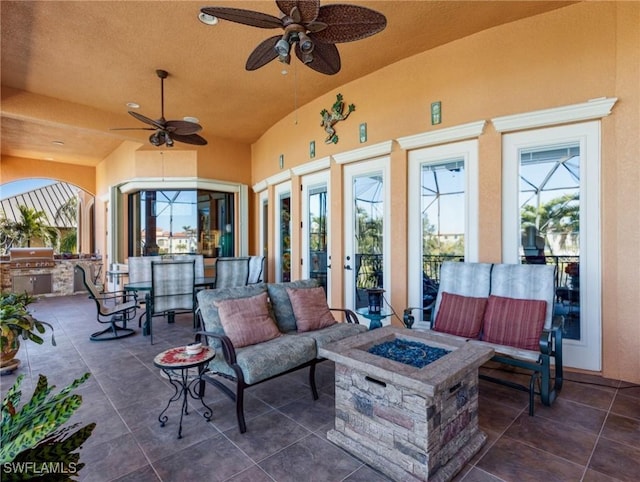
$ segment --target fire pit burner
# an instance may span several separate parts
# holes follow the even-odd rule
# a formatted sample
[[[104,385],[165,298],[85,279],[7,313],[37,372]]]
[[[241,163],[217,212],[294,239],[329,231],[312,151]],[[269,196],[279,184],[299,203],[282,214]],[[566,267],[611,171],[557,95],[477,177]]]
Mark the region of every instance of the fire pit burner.
[[[369,353],[419,368],[421,368],[452,352],[443,348],[433,347],[423,343],[399,339],[392,340],[372,346],[368,351]]]

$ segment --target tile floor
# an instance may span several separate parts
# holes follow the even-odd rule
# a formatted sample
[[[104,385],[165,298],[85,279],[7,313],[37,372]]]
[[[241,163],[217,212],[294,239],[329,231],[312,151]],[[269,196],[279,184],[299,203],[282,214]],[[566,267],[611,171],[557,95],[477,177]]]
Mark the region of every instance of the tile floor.
[[[167,425],[160,428],[157,417],[174,391],[151,361],[163,349],[193,341],[190,316],[181,316],[172,326],[159,319],[154,322],[154,346],[139,333],[126,339],[92,343],[87,336],[97,329],[94,304],[83,295],[42,299],[32,306],[37,318],[53,323],[58,346],[24,344],[18,356],[24,362],[18,371],[0,379],[3,394],[20,373],[25,374],[22,397],[29,398],[38,374],[43,372],[59,389],[89,370],[92,376],[79,390],[85,400],[71,420],[84,424],[97,421],[97,426],[80,453],[85,466],[78,475],[82,481],[293,481],[387,481],[386,477],[326,440],[326,433],[333,424],[333,365],[328,361],[318,367],[319,401],[312,402],[306,370],[250,389],[246,398],[247,434],[238,433],[233,402],[208,385],[205,400],[214,412],[210,424],[194,410],[184,418],[182,439],[176,439],[179,410],[175,403],[169,408]],[[640,473],[640,387],[611,380],[568,372],[561,395],[551,408],[537,405],[535,418],[527,415],[527,394],[481,381],[480,398],[480,426],[489,435],[486,445],[455,479],[468,481],[637,481]]]

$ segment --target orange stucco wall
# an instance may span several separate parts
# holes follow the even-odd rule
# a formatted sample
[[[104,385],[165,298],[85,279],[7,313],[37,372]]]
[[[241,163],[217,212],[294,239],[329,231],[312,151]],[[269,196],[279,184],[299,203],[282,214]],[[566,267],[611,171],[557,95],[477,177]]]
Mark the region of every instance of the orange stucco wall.
[[[41,178],[63,181],[75,185],[92,194],[96,193],[96,170],[92,167],[50,162],[40,160],[3,156],[0,160],[0,184],[8,183],[13,181],[25,179]]]
[[[501,116],[580,103],[598,97],[615,97],[619,99],[611,116],[602,119],[602,167],[601,196],[603,289],[602,320],[604,376],[640,382],[640,325],[636,319],[640,307],[640,270],[628,268],[640,266],[640,224],[628,218],[640,205],[640,176],[637,164],[640,154],[640,2],[585,2],[479,33],[402,61],[326,94],[304,106],[272,127],[252,147],[252,182],[256,184],[280,172],[277,159],[283,153],[286,169],[309,162],[309,141],[316,140],[316,158],[322,158],[391,139]],[[480,261],[501,261],[502,138],[489,121],[478,141],[480,166],[479,245]],[[406,301],[407,258],[406,155],[396,144],[391,155],[392,254],[391,279],[394,290],[392,304],[401,308]],[[338,144],[324,144],[325,133],[320,126],[320,110],[331,107],[338,92],[343,95],[345,103],[355,103],[356,109],[347,120],[335,126],[340,139]],[[331,162],[332,197],[332,259],[342,260],[342,229],[341,166]],[[341,302],[342,276],[337,269],[331,272],[333,304]],[[442,125],[430,126],[429,105],[435,101],[442,101]],[[368,140],[363,146],[358,140],[358,125],[367,122]],[[293,226],[299,226],[299,219],[293,217]]]
[[[612,116],[602,119],[602,154],[601,179],[603,375],[639,383],[640,379],[640,274],[640,225],[635,214],[640,206],[640,50],[640,2],[582,2],[545,14],[497,27],[404,60],[319,97],[278,122],[250,147],[221,140],[188,153],[167,150],[161,157],[158,150],[127,141],[94,169],[61,165],[55,176],[96,194],[97,241],[103,250],[107,225],[106,204],[109,187],[137,177],[190,177],[225,180],[254,185],[280,172],[278,157],[284,155],[286,169],[309,162],[309,141],[316,141],[316,159],[392,139],[495,117],[585,102],[597,97],[618,97]],[[478,140],[480,165],[479,188],[479,256],[482,261],[501,261],[502,138],[489,121]],[[391,153],[392,261],[393,306],[405,306],[407,289],[407,154],[395,142]],[[342,167],[332,161],[330,169],[331,196],[331,251],[335,260],[342,260]],[[357,108],[346,121],[336,124],[339,144],[324,144],[325,133],[320,126],[320,110],[331,107],[338,92]],[[48,177],[52,163],[3,157],[0,166],[0,183],[28,177]],[[250,253],[260,245],[258,225],[260,206],[257,193],[250,205]],[[339,305],[342,300],[342,276],[340,270],[331,270],[332,304]],[[436,100],[442,103],[442,125],[431,126],[428,106]],[[268,186],[270,205],[268,216],[269,235],[272,243],[275,223],[273,211],[274,187]],[[300,226],[299,194],[293,197],[293,226]],[[358,125],[367,122],[368,142],[359,144]],[[294,235],[294,257],[300,255],[299,233]],[[299,187],[300,180],[293,175],[292,186]],[[274,259],[267,261],[272,273]]]

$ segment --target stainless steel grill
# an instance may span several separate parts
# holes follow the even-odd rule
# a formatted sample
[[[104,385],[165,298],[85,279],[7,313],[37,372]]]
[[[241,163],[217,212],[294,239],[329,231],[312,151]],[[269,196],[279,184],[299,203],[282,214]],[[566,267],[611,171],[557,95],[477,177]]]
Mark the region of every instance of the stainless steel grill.
[[[14,248],[10,249],[9,254],[10,268],[40,268],[55,267],[53,248],[39,247],[33,248]]]

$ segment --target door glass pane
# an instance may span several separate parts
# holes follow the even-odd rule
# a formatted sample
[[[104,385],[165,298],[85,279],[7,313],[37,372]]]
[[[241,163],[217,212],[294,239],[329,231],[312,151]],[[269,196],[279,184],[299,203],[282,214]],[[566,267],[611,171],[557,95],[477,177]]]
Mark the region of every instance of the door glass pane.
[[[564,316],[564,337],[572,339],[580,339],[580,248],[579,244],[580,222],[580,148],[578,144],[531,149],[520,151],[520,202],[521,224],[521,262],[529,263],[552,264],[556,266],[556,297],[555,314]]]
[[[326,293],[327,285],[327,187],[325,185],[309,189],[309,219],[307,220],[309,241],[309,255],[310,265],[309,274],[310,278],[318,279],[320,283],[324,288]]]
[[[432,164],[421,164],[421,195],[423,272],[422,289],[422,298],[423,308],[428,308],[434,302],[438,290],[440,266],[444,260],[464,261],[465,245],[465,172],[464,159],[456,158]],[[429,317],[428,310],[423,316]]]
[[[279,200],[280,210],[280,251],[281,269],[280,274],[281,279],[278,281],[287,282],[291,281],[291,240],[290,236],[291,232],[291,198],[289,193],[281,195]]]
[[[355,291],[356,309],[368,306],[367,289],[377,287],[383,288],[383,240],[384,190],[382,173],[375,173],[358,176],[353,178],[354,216],[355,224],[354,228],[355,244]]]

